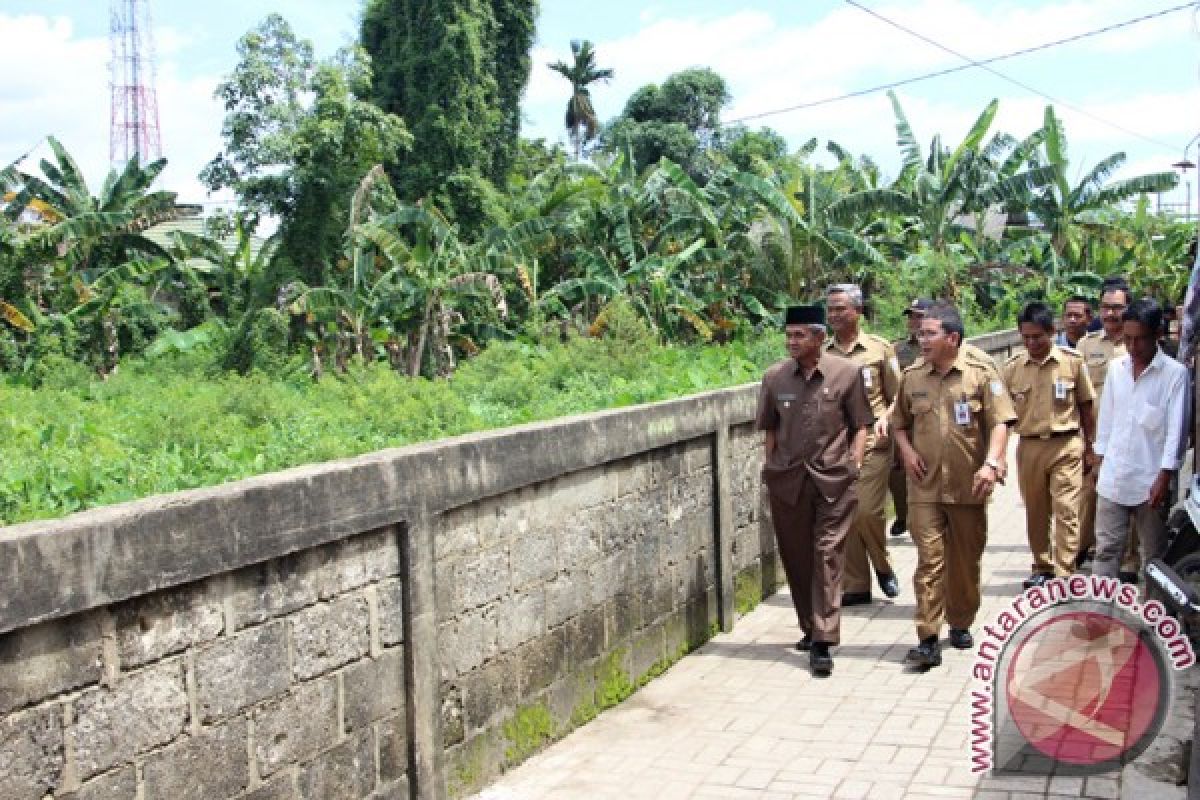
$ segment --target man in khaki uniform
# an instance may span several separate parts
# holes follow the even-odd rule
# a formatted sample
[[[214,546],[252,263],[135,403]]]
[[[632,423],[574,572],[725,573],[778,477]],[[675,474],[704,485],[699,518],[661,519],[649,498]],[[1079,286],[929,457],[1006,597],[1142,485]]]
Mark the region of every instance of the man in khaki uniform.
[[[974,646],[970,630],[980,605],[981,560],[987,537],[986,502],[1003,471],[1009,424],[1016,419],[1010,399],[992,359],[962,347],[965,332],[958,311],[949,304],[937,303],[927,311],[920,330],[923,359],[904,371],[891,422],[908,478],[909,521],[918,556],[914,580],[918,645],[908,652],[905,663],[924,670],[941,664],[939,637],[943,622],[949,622],[951,646],[962,650]]]
[[[1073,574],[1078,551],[1079,511],[1083,480],[1083,459],[1087,442],[1094,441],[1094,391],[1082,358],[1075,350],[1052,344],[1054,333],[1054,314],[1043,302],[1027,304],[1018,317],[1018,327],[1027,352],[1015,354],[1005,365],[1002,374],[1017,414],[1016,430],[1020,438],[1017,450],[1018,483],[1026,508],[1027,534],[1032,555],[1031,576],[1023,582],[1025,588],[1044,585],[1048,579]],[[1051,548],[1050,521],[1054,522],[1053,548]]]
[[[910,366],[921,356],[917,333],[926,310],[932,305],[932,300],[916,297],[902,313],[906,317],[907,337],[892,342],[901,371]],[[889,490],[892,496],[895,514],[895,518],[890,530],[891,536],[901,536],[907,529],[907,505],[906,476],[898,452],[894,450],[893,464],[889,477]]]
[[[840,612],[844,550],[857,505],[855,483],[863,461],[868,430],[874,421],[867,403],[861,371],[854,363],[824,351],[824,312],[820,306],[796,306],[788,309],[785,324],[789,358],[769,367],[762,381],[755,427],[766,432],[763,477],[767,487],[776,538],[803,637],[796,649],[808,650],[813,674],[826,677],[834,668],[829,648],[840,643]]]
[[[1097,398],[1101,398],[1109,364],[1126,353],[1123,337],[1123,315],[1131,299],[1130,287],[1121,279],[1108,279],[1102,289],[1100,313],[1102,329],[1087,334],[1080,340],[1077,348],[1083,358]],[[1080,523],[1080,557],[1077,567],[1082,561],[1082,557],[1095,545],[1096,473],[1094,467],[1096,460],[1089,439],[1085,456],[1085,480],[1081,500]],[[1121,572],[1137,574],[1138,569],[1136,554],[1136,533],[1131,530],[1130,545],[1133,555],[1127,554]]]
[[[899,367],[893,348],[885,338],[860,331],[860,319],[863,308],[863,295],[860,287],[854,284],[835,284],[828,289],[826,299],[828,323],[834,335],[826,341],[825,350],[853,361],[859,366],[870,407],[876,421],[876,430],[868,434],[865,459],[856,484],[858,506],[855,522],[846,544],[842,606],[871,603],[872,567],[882,592],[891,599],[899,594],[899,585],[886,548],[886,519],[885,504],[892,459],[892,444],[887,432],[886,416],[899,386]]]

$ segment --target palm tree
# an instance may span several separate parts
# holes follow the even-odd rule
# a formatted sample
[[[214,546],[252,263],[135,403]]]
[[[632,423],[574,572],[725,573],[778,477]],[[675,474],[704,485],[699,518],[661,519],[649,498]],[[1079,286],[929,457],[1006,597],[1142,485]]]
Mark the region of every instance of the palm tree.
[[[595,53],[592,43],[587,40],[571,40],[573,64],[560,61],[547,65],[571,82],[571,93],[565,113],[565,126],[574,145],[576,160],[582,159],[583,144],[596,138],[599,124],[592,102],[589,88],[592,83],[611,80],[614,70],[596,68]]]

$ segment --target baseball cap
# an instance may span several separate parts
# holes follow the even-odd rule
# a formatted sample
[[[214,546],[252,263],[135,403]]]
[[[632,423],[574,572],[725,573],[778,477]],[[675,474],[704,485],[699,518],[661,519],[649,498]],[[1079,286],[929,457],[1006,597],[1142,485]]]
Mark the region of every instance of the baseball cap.
[[[911,303],[902,313],[904,315],[909,315],[915,312],[924,312],[933,306],[933,301],[927,298],[916,298]]]

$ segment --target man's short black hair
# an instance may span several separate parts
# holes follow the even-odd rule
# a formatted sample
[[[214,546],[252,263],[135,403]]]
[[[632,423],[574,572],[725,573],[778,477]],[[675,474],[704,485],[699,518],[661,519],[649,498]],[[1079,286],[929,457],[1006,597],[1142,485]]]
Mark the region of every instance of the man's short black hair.
[[[1064,303],[1064,309],[1067,304],[1074,303],[1084,304],[1090,314],[1092,311],[1092,304],[1091,300],[1079,294],[1075,294],[1067,298],[1067,299]]]
[[[1131,289],[1125,277],[1120,275],[1112,275],[1104,279],[1101,286],[1100,297],[1109,292],[1114,291],[1122,291],[1124,294],[1127,307],[1132,304],[1133,300]]]
[[[960,313],[955,306],[945,301],[936,301],[925,313],[925,319],[938,320],[944,333],[958,333],[960,347],[965,337],[965,330]]]
[[[1122,315],[1122,321],[1134,321],[1140,323],[1156,335],[1162,329],[1163,321],[1163,315],[1162,308],[1158,302],[1152,298],[1146,297],[1137,300],[1129,304]]]
[[[1026,305],[1019,314],[1017,320],[1018,326],[1028,323],[1036,324],[1049,332],[1053,332],[1055,328],[1054,319],[1054,314],[1046,304],[1037,300]]]

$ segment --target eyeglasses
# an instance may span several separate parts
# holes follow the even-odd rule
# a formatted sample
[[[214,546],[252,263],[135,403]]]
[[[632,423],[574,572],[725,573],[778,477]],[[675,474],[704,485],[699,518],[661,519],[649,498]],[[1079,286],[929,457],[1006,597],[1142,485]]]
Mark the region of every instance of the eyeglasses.
[[[1119,312],[1124,311],[1128,306],[1124,304],[1101,304],[1100,308],[1103,311],[1112,311]]]

